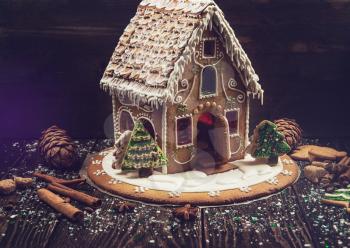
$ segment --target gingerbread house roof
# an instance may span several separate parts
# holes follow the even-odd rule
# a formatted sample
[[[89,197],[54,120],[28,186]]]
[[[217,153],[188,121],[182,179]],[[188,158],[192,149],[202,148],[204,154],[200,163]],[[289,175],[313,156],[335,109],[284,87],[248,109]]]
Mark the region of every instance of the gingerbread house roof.
[[[224,17],[223,13],[213,0],[143,0],[138,7],[136,15],[132,18],[130,23],[126,28],[115,49],[101,81],[101,87],[112,94],[125,95],[137,105],[141,102],[157,107],[168,101],[173,102],[177,91],[177,84],[181,79],[185,65],[191,61],[194,50],[201,38],[204,31],[213,27],[221,34],[226,51],[233,63],[240,73],[246,86],[252,93],[262,97],[263,92],[258,82],[259,78],[255,72],[248,57],[242,48],[231,27]]]

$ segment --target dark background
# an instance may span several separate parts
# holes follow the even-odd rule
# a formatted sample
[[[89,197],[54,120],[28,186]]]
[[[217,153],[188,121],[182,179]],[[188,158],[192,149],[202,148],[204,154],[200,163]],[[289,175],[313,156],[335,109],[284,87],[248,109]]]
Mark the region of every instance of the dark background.
[[[99,81],[120,35],[135,13],[139,0],[102,0],[98,1],[78,0],[0,0],[0,139],[15,138],[31,138],[39,136],[41,130],[53,124],[66,128],[74,138],[104,137],[111,134],[111,98],[99,88]],[[257,103],[253,110],[251,128],[260,120],[288,117],[297,119],[308,137],[350,137],[349,85],[350,57],[350,0],[344,0],[226,0],[215,1],[223,10],[249,56],[265,90],[265,105],[261,108]]]

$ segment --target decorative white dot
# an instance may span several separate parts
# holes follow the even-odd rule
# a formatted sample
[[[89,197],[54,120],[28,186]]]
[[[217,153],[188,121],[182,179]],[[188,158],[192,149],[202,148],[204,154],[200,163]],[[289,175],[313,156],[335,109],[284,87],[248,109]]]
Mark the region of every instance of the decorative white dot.
[[[220,191],[211,191],[207,194],[211,197],[216,197],[220,196]]]
[[[277,185],[279,182],[277,178],[278,177],[273,177],[269,179],[268,178],[267,183]]]
[[[99,165],[103,162],[100,160],[93,160],[92,163],[94,165]]]
[[[292,176],[293,173],[292,172],[287,170],[284,170],[280,173],[283,174],[285,176]]]
[[[168,194],[170,198],[175,198],[176,197],[177,198],[181,196],[182,192],[178,191],[171,191],[173,192],[169,192]]]
[[[248,193],[253,190],[248,186],[242,186],[241,188],[240,186],[240,191],[247,193]]]
[[[106,175],[106,173],[103,169],[101,170],[97,170],[94,172],[92,173],[97,176],[103,175]]]
[[[113,178],[112,178],[108,181],[108,184],[116,184],[121,182],[117,179]]]
[[[137,188],[136,186],[134,191],[137,193],[143,193],[148,190],[150,189],[141,186],[137,186]]]

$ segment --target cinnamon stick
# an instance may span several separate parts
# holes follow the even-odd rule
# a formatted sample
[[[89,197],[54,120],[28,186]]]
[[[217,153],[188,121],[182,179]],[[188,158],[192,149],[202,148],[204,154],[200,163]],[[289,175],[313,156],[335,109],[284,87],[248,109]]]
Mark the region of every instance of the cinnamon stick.
[[[340,182],[344,182],[345,181],[350,182],[350,168],[348,168],[346,172],[345,172],[339,176],[339,180]]]
[[[347,159],[344,163],[345,165],[350,166],[350,157],[347,157]]]
[[[53,182],[52,185],[54,185],[54,186],[62,188],[68,190],[72,190],[72,188],[66,186],[59,183]]]
[[[313,161],[311,164],[311,165],[316,166],[321,168],[325,168],[325,166],[329,163],[317,161]]]
[[[74,221],[79,221],[83,220],[84,216],[84,213],[70,204],[65,201],[65,200],[47,189],[42,188],[37,191],[37,192],[39,199],[46,203],[59,212],[63,214]]]
[[[349,157],[348,156],[344,156],[346,157],[342,158],[338,164],[345,165],[347,165],[346,162]]]
[[[62,179],[52,176],[38,172],[34,172],[36,173],[33,173],[33,176],[37,177],[49,183],[58,183],[64,185],[76,185],[85,182],[85,179],[80,179],[82,178],[69,180]]]
[[[47,188],[52,191],[59,194],[63,195],[81,202],[86,204],[89,206],[94,207],[98,207],[101,205],[101,201],[100,199],[89,195],[84,193],[67,187],[63,185],[61,185],[57,183],[52,183],[54,184],[49,184]]]
[[[330,200],[325,199],[321,199],[321,203],[328,205],[337,206],[343,207],[345,208],[349,208],[349,202],[342,201]]]

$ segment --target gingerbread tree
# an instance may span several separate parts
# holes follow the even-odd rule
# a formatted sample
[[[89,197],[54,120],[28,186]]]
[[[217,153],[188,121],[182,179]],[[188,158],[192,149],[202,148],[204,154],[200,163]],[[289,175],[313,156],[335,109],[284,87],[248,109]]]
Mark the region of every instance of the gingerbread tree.
[[[253,138],[251,151],[251,155],[256,158],[268,158],[270,164],[278,164],[278,157],[289,152],[291,147],[285,142],[283,134],[277,131],[277,126],[272,122],[266,120],[263,121],[255,128]]]
[[[122,163],[122,171],[135,170],[139,170],[139,177],[147,176],[151,175],[154,168],[158,168],[166,165],[167,161],[162,151],[155,141],[144,127],[142,123],[138,121],[136,123],[127,146]]]

